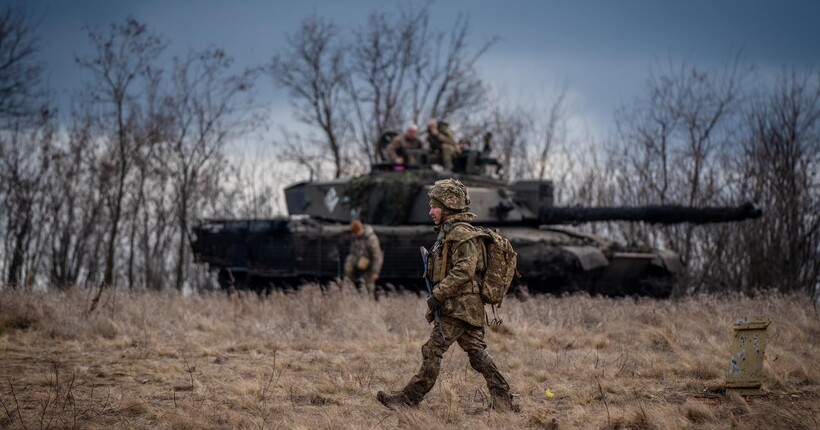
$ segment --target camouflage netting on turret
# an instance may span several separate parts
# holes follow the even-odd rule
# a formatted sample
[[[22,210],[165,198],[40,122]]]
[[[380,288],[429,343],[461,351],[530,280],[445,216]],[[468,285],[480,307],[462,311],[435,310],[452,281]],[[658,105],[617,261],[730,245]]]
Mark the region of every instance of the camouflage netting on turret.
[[[423,186],[431,181],[424,173],[418,171],[406,171],[367,175],[351,180],[346,193],[350,200],[351,207],[361,209],[360,218],[368,223],[390,225],[398,225],[406,223],[418,195]]]

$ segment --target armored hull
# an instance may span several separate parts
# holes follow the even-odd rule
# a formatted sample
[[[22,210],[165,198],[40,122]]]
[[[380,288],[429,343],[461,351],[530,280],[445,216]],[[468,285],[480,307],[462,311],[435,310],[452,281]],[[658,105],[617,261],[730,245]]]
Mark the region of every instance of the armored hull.
[[[195,230],[194,253],[198,261],[219,271],[218,279],[223,288],[247,288],[257,290],[300,285],[304,281],[324,282],[342,276],[344,260],[349,248],[349,229],[347,225],[319,220],[308,217],[292,217],[272,220],[210,220],[199,225]],[[636,294],[663,297],[669,294],[676,275],[681,269],[680,258],[674,252],[645,249],[629,249],[609,240],[569,229],[554,227],[535,228],[504,226],[498,229],[511,241],[519,256],[518,267],[522,277],[516,282],[534,292],[557,293],[580,290],[609,295],[629,295]],[[436,238],[432,226],[416,225],[393,226],[373,225],[374,230],[380,239],[384,253],[384,263],[380,277],[380,284],[422,290],[422,266],[418,250],[419,245],[431,245]]]
[[[726,208],[693,208],[674,206],[651,206],[640,208],[557,208],[553,206],[553,184],[549,181],[522,181],[510,183],[483,173],[480,156],[462,153],[461,157],[471,157],[465,172],[457,173],[434,170],[427,166],[375,166],[371,173],[349,180],[297,183],[285,189],[290,217],[265,220],[205,220],[193,229],[192,248],[196,260],[219,272],[219,283],[224,288],[266,289],[279,286],[296,286],[307,280],[323,282],[342,276],[343,266],[349,247],[349,222],[356,218],[373,226],[384,252],[384,262],[378,283],[399,288],[422,289],[422,263],[418,251],[420,245],[431,246],[435,239],[432,223],[428,217],[429,201],[427,193],[436,180],[451,177],[459,178],[468,188],[471,198],[470,211],[478,216],[476,224],[497,228],[510,240],[518,254],[518,269],[521,276],[516,282],[532,292],[558,293],[583,290],[593,294],[669,296],[684,265],[676,252],[639,245],[628,245],[556,224],[613,220],[679,223],[731,222],[760,216],[760,211],[749,205]]]

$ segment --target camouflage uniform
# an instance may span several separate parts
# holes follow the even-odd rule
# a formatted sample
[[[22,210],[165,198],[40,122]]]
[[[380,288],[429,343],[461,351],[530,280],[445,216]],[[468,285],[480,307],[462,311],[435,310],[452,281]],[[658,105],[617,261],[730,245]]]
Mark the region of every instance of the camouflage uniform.
[[[453,343],[457,343],[468,355],[471,366],[484,376],[496,407],[509,410],[518,410],[511,402],[510,387],[487,352],[483,327],[485,320],[484,306],[479,294],[479,281],[485,267],[484,258],[484,247],[480,233],[467,224],[477,217],[468,211],[466,204],[459,208],[462,212],[449,215],[442,224],[436,228],[438,236],[429,256],[427,277],[435,284],[433,295],[441,304],[441,328],[434,326],[428,340],[422,347],[422,366],[402,391],[389,394],[380,392],[377,399],[387,407],[417,405],[433,387],[438,376],[443,355]],[[460,182],[449,180],[436,182],[446,185],[456,183],[463,188],[465,201],[469,204],[469,198]],[[429,308],[426,316],[429,323],[435,319]],[[445,251],[447,255],[446,264],[444,260]],[[434,186],[430,196],[436,191]],[[445,338],[442,342],[442,330]]]
[[[406,134],[402,134],[395,137],[387,147],[385,151],[387,158],[394,163],[400,157],[404,158],[404,163],[417,163],[417,160],[411,158],[411,154],[409,151],[422,149],[422,144],[421,140],[408,138]]]
[[[375,299],[375,281],[372,275],[380,273],[383,262],[383,253],[380,247],[379,239],[370,225],[365,225],[363,234],[359,237],[353,236],[351,240],[350,252],[345,260],[344,269],[346,277],[356,282],[363,281],[370,297]],[[357,267],[361,257],[367,258],[369,263],[365,270],[361,270]]]
[[[437,161],[448,171],[453,171],[453,158],[459,151],[452,131],[449,126],[442,122],[439,126],[437,133],[430,132],[428,135],[428,141],[431,153],[437,153],[439,158]]]

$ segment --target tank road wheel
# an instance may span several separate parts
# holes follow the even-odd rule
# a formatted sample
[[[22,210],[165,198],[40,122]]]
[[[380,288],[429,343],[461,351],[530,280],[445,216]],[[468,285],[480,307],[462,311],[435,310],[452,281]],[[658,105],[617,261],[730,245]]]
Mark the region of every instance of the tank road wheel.
[[[217,278],[218,283],[222,289],[230,293],[234,292],[237,290],[242,290],[247,289],[247,273],[243,271],[234,271],[229,268],[223,268],[219,270]]]
[[[273,288],[273,284],[272,280],[266,277],[255,275],[248,275],[245,282],[246,288],[260,295],[264,295],[265,296],[269,295]]]
[[[229,269],[222,268],[218,271],[217,278],[217,282],[221,289],[232,293],[235,288],[235,281]]]
[[[634,293],[634,295],[646,296],[655,298],[664,299],[671,297],[671,296],[679,282],[677,275],[667,273],[661,274],[654,273],[638,281],[637,284],[637,289]]]

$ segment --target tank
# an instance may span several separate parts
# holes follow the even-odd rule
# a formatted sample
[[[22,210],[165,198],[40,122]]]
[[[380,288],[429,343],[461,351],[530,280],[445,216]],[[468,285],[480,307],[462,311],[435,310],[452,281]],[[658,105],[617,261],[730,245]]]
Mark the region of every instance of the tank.
[[[384,262],[378,283],[387,288],[422,289],[422,262],[418,252],[420,245],[431,246],[435,239],[432,221],[428,218],[429,202],[427,193],[436,179],[458,178],[468,187],[471,199],[470,210],[478,216],[475,224],[498,228],[511,242],[518,253],[518,269],[521,275],[516,284],[526,286],[530,292],[559,293],[577,291],[614,296],[630,295],[669,296],[683,267],[680,256],[674,251],[657,249],[637,244],[625,244],[611,239],[582,232],[567,225],[583,222],[620,220],[659,223],[699,223],[739,221],[759,217],[761,212],[750,204],[737,207],[694,208],[677,206],[562,208],[553,206],[554,187],[551,181],[526,180],[509,183],[498,176],[498,162],[480,152],[467,150],[458,155],[452,172],[445,172],[428,163],[425,152],[416,153],[419,164],[404,166],[378,164],[367,174],[357,178],[297,183],[285,188],[289,216],[275,219],[205,219],[193,228],[192,244],[195,260],[218,272],[217,278],[221,287],[263,290],[279,286],[296,286],[307,280],[324,282],[343,276],[343,264],[349,248],[349,222],[356,218],[373,226],[384,252]]]

